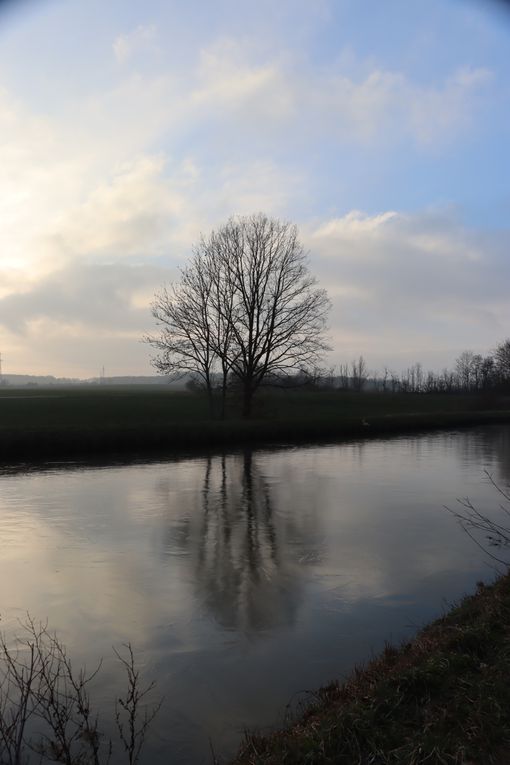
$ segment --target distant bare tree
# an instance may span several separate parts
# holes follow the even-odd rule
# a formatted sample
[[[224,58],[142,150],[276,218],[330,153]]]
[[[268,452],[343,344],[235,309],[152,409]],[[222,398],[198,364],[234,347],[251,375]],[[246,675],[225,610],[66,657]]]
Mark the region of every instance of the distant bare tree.
[[[308,270],[307,257],[299,240],[296,226],[259,214],[251,216],[232,218],[195,248],[193,260],[182,273],[181,283],[157,295],[152,311],[161,329],[158,335],[146,338],[160,353],[153,362],[160,372],[192,372],[200,376],[208,390],[212,401],[212,381],[215,368],[221,369],[223,400],[228,377],[235,379],[241,387],[243,398],[243,416],[250,417],[253,396],[264,380],[271,376],[286,375],[301,369],[315,369],[327,347],[324,336],[329,303],[325,290],[319,288]]]
[[[419,362],[415,362],[415,391],[420,393],[423,389],[424,385],[424,374],[422,364]]]
[[[474,382],[476,375],[476,366],[475,355],[471,350],[466,350],[461,353],[455,362],[455,372],[457,376],[459,387],[463,390],[468,391],[475,387]]]
[[[440,391],[450,393],[455,390],[455,374],[446,368],[444,368],[441,373],[439,379]]]
[[[382,389],[385,393],[388,389],[388,380],[390,375],[390,371],[388,367],[384,365],[383,369],[382,382]]]
[[[496,379],[495,362],[493,357],[490,355],[482,358],[482,362],[480,366],[480,387],[484,390],[494,387]]]
[[[360,354],[358,360],[353,360],[351,364],[351,370],[352,374],[353,386],[356,391],[361,392],[368,378],[368,370],[364,358]]]
[[[427,393],[432,393],[437,391],[437,380],[436,376],[433,371],[429,370],[425,378],[424,385],[424,391]]]
[[[400,390],[400,381],[397,373],[393,371],[390,371],[390,377],[391,389],[393,393],[395,393]]]
[[[500,383],[507,384],[510,382],[510,339],[508,339],[498,345],[494,353],[494,363],[498,378]]]
[[[346,391],[349,387],[350,380],[349,365],[346,363],[341,363],[338,368],[339,388]]]

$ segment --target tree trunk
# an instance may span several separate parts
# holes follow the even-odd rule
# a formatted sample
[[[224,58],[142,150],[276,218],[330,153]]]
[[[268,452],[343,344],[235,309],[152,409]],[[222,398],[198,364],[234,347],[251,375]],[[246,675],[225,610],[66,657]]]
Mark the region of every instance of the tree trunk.
[[[221,393],[221,403],[220,416],[221,420],[224,420],[226,415],[226,404],[227,384],[228,380],[227,376],[227,372],[223,369],[223,375]]]
[[[243,418],[248,419],[251,417],[252,411],[252,405],[253,391],[250,385],[245,385],[243,391],[243,407],[242,412]]]
[[[212,386],[209,380],[208,380],[206,384],[208,401],[209,407],[209,412],[212,419],[214,416],[214,406],[213,393]]]

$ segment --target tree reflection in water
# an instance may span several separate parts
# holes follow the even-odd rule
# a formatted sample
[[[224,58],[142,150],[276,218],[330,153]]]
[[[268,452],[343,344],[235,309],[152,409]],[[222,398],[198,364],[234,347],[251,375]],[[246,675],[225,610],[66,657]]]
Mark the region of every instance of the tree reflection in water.
[[[288,545],[289,537],[299,542],[299,527],[288,519],[276,518],[274,513],[271,486],[261,473],[250,450],[241,455],[210,457],[204,461],[204,475],[198,508],[186,514],[178,526],[173,528],[166,540],[167,548],[178,548],[190,556],[197,595],[224,628],[249,633],[260,632],[270,628],[293,624],[300,598],[301,581],[300,562],[288,551],[294,547],[297,553],[301,545]]]
[[[497,481],[507,488],[510,484],[510,426],[490,425],[478,428],[476,432],[477,437],[475,439],[470,431],[457,435],[457,445],[464,463],[480,465],[480,476],[486,470],[493,475]]]

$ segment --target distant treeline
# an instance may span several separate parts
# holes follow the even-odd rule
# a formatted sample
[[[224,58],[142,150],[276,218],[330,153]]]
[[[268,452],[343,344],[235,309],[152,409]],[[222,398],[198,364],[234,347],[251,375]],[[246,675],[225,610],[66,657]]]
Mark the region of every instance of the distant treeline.
[[[441,372],[425,371],[420,361],[399,373],[395,372],[384,366],[382,373],[369,372],[366,362],[362,356],[350,363],[341,364],[329,374],[322,377],[322,386],[330,388],[338,388],[344,390],[380,390],[385,392],[434,393],[452,393],[501,392],[510,391],[510,338],[496,347],[494,351],[485,356],[477,354],[470,350],[463,351],[455,361],[452,369],[444,368]]]
[[[510,338],[496,347],[494,351],[484,356],[469,350],[464,350],[454,362],[452,369],[445,368],[440,371],[425,370],[424,366],[419,361],[399,373],[386,366],[380,371],[370,370],[364,357],[360,356],[349,363],[341,363],[329,369],[299,370],[293,375],[266,375],[262,387],[279,389],[337,390],[363,392],[416,393],[473,393],[490,392],[501,393],[510,392]],[[184,386],[189,390],[203,390],[204,386],[201,380],[189,374]],[[221,383],[221,377],[212,373],[211,379],[213,390],[219,390]],[[229,380],[229,390],[236,391],[235,381]]]
[[[146,376],[115,376],[107,377],[105,376],[86,379],[59,377],[47,375],[2,374],[0,377],[0,385],[9,385],[15,387],[25,386],[26,387],[40,387],[57,386],[63,387],[74,386],[87,386],[108,385],[112,386],[127,385],[162,385],[166,384],[178,389],[184,388],[184,383],[180,381],[173,381],[167,376],[156,375]]]

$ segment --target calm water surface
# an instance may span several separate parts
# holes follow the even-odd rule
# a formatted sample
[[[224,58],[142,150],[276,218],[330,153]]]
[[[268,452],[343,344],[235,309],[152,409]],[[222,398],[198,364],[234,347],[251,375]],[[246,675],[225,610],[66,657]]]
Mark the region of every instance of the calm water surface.
[[[216,754],[226,758],[235,751],[244,729],[284,722],[287,704],[296,705],[304,692],[348,673],[353,666],[381,648],[385,640],[410,637],[420,625],[442,612],[447,604],[473,588],[477,579],[493,579],[494,572],[480,550],[462,533],[443,505],[454,506],[457,497],[469,496],[481,509],[492,510],[499,502],[482,472],[489,469],[500,482],[510,482],[510,428],[495,426],[470,430],[339,445],[246,452],[219,456],[113,467],[55,466],[39,470],[3,470],[0,474],[0,609],[4,633],[13,634],[26,612],[57,630],[76,662],[91,664],[103,655],[103,671],[95,689],[98,706],[109,706],[121,683],[111,648],[131,640],[147,679],[155,678],[164,701],[144,762],[182,764],[211,762],[211,743]]]

